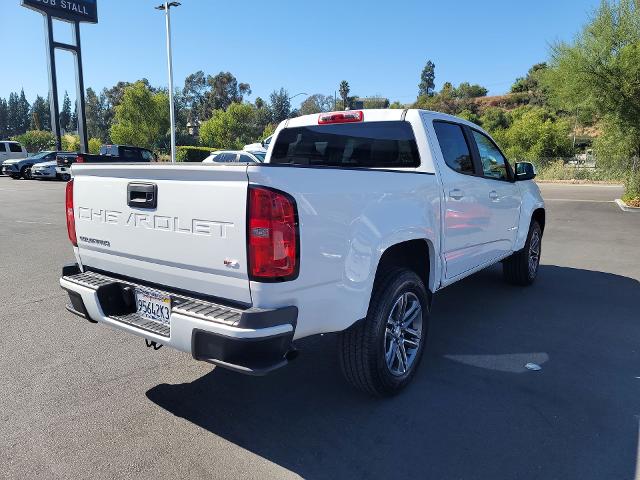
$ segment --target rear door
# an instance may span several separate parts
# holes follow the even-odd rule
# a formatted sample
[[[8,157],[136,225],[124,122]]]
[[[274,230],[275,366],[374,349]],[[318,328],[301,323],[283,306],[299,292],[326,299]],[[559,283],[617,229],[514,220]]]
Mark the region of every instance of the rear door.
[[[127,165],[109,165],[94,163],[72,166],[75,175],[74,200],[79,254],[83,265],[174,288],[246,303],[251,303],[247,271],[246,227],[247,175],[245,166],[131,164]]]

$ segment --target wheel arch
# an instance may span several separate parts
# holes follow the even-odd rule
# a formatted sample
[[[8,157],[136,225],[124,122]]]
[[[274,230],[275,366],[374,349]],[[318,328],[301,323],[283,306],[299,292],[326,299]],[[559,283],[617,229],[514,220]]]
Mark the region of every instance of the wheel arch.
[[[433,243],[428,239],[424,238],[407,240],[390,245],[383,251],[378,262],[374,280],[374,284],[380,280],[386,272],[394,268],[407,268],[415,272],[422,280],[430,296],[435,289],[435,282],[436,272],[435,259],[436,257]]]

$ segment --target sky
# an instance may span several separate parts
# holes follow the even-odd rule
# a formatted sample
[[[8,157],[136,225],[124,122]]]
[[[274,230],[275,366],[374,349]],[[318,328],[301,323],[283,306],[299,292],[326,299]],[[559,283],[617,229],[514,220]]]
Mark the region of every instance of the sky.
[[[292,95],[297,93],[333,95],[342,79],[349,81],[352,95],[386,97],[406,104],[415,100],[421,71],[429,58],[436,64],[436,89],[446,81],[478,83],[488,88],[490,94],[506,93],[516,77],[525,75],[530,66],[548,58],[550,45],[559,40],[571,40],[598,4],[600,0],[540,0],[533,2],[503,0],[469,1],[398,0],[390,1],[328,0],[317,1],[301,0],[261,1],[181,0],[182,6],[171,11],[175,86],[182,86],[187,75],[202,69],[208,75],[229,70],[241,82],[250,83],[252,91],[249,101],[259,96],[266,99],[272,90],[284,87]],[[86,87],[102,90],[119,82],[146,78],[155,86],[168,86],[164,13],[154,9],[162,0],[98,0],[99,24],[82,24],[81,33]],[[0,76],[0,98],[23,88],[30,102],[38,95],[47,96],[48,84],[43,18],[38,13],[20,6],[19,0],[0,0],[0,42],[5,63]],[[67,89],[73,101],[75,89],[74,64],[70,52],[57,52],[60,98]],[[70,24],[55,22],[56,41],[72,43]],[[294,99],[294,107],[306,97],[302,95]]]

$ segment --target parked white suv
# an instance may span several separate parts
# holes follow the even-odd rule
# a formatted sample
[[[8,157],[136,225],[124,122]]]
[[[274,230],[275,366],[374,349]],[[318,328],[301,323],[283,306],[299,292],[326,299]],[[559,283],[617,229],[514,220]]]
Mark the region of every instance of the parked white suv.
[[[68,232],[78,262],[64,267],[60,285],[70,294],[68,309],[92,322],[100,322],[145,338],[150,346],[166,345],[191,354],[194,358],[243,373],[263,374],[282,366],[295,357],[294,341],[312,335],[339,331],[340,364],[347,379],[355,386],[376,396],[395,393],[411,381],[424,350],[433,295],[442,288],[501,260],[507,282],[529,286],[537,277],[545,219],[544,205],[530,164],[511,165],[487,133],[470,122],[443,114],[418,110],[367,110],[316,114],[285,120],[277,129],[265,163],[240,165],[139,165],[76,164],[72,167],[74,179],[67,184],[66,209]]]
[[[6,160],[17,159],[28,157],[28,154],[26,148],[22,146],[19,142],[11,141],[0,141],[0,171],[2,163]]]

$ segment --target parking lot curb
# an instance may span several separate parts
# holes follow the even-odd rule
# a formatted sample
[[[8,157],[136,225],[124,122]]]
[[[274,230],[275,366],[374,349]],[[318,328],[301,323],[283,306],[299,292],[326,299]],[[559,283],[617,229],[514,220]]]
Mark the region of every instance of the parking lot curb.
[[[640,208],[636,207],[631,207],[626,204],[622,199],[615,199],[615,203],[620,207],[620,209],[626,212],[640,213]]]

